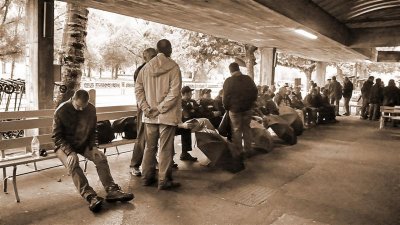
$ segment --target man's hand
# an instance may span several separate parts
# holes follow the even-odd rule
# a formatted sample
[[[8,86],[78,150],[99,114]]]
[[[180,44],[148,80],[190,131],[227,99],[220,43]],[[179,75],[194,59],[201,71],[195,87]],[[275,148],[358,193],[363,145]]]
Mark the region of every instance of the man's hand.
[[[213,111],[213,116],[216,117],[221,116],[221,112],[219,111]]]
[[[145,111],[145,116],[149,118],[153,118],[157,117],[160,113],[156,107],[149,109]]]

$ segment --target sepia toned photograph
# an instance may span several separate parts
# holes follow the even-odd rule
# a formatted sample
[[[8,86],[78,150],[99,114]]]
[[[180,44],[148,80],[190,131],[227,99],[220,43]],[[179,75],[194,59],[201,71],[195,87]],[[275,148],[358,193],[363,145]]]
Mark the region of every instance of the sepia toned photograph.
[[[99,225],[326,225],[400,225],[400,0],[0,0],[0,225]]]

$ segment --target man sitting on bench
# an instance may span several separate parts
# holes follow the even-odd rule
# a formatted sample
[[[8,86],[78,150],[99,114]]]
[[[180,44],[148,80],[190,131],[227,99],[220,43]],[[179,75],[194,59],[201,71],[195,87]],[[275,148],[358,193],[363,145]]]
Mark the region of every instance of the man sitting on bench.
[[[81,154],[96,165],[98,175],[107,193],[106,200],[110,202],[121,201],[131,201],[135,196],[131,193],[124,193],[121,189],[114,181],[111,175],[107,159],[103,152],[99,151],[96,146],[96,125],[97,121],[96,114],[96,109],[93,105],[89,103],[89,95],[87,91],[83,90],[77,90],[71,100],[63,103],[56,109],[53,122],[53,139],[55,143],[55,150],[57,156],[68,170],[77,189],[81,196],[89,202],[89,209],[94,212],[100,211],[103,202],[103,198],[97,196],[96,192],[90,187],[87,179],[79,165],[79,159],[77,154]]]

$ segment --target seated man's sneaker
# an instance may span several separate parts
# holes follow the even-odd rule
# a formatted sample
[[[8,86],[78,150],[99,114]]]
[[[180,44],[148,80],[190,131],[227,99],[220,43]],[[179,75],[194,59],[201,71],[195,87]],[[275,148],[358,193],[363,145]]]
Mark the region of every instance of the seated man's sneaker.
[[[180,160],[185,161],[190,161],[194,162],[197,161],[197,158],[192,156],[188,153],[186,152],[187,153],[182,153],[180,156]]]
[[[134,176],[140,177],[142,175],[140,169],[137,167],[131,167],[130,169],[130,173]]]
[[[92,212],[96,212],[95,213],[100,211],[102,206],[103,202],[104,199],[100,197],[99,197],[96,195],[89,195],[87,199],[89,203],[89,208]]]
[[[134,195],[131,193],[124,193],[118,185],[113,185],[115,186],[108,187],[107,190],[106,201],[109,202],[114,202],[119,201],[123,202],[130,201],[133,199],[134,199]]]
[[[181,185],[181,184],[177,182],[173,182],[172,180],[166,180],[168,181],[161,182],[159,183],[158,188],[160,190],[168,190],[180,187]]]

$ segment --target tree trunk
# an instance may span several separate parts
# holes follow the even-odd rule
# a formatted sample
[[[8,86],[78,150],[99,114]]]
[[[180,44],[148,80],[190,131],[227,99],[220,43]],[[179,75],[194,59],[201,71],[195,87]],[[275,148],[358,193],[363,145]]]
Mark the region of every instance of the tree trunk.
[[[88,66],[88,71],[87,75],[90,79],[91,77],[91,68],[92,67]]]
[[[102,68],[99,68],[99,78],[102,78]]]
[[[308,90],[309,91],[311,87],[310,88],[310,83],[312,76],[312,72],[314,71],[307,70],[305,71],[304,72],[306,76],[306,89],[308,94]]]
[[[336,77],[338,82],[342,82],[344,80],[344,76],[343,71],[339,66],[336,66],[337,74],[337,76]]]
[[[67,19],[66,20],[67,26],[64,31],[65,37],[65,45],[63,50],[62,50],[65,54],[63,60],[64,64],[62,68],[62,83],[67,86],[67,93],[61,93],[57,96],[55,104],[56,106],[72,97],[75,91],[80,88],[80,82],[82,74],[82,67],[84,63],[84,48],[86,44],[87,27],[88,15],[89,11],[85,8],[75,4],[68,4],[67,15],[66,13]]]
[[[247,72],[250,77],[254,80],[254,65],[256,64],[255,61],[256,59],[254,53],[257,49],[258,48],[252,45],[247,45],[246,43],[245,47],[246,55],[246,62]]]
[[[14,75],[15,63],[15,59],[12,59],[11,65],[10,78],[13,79]]]

